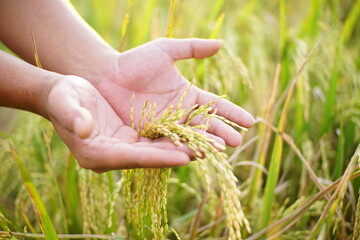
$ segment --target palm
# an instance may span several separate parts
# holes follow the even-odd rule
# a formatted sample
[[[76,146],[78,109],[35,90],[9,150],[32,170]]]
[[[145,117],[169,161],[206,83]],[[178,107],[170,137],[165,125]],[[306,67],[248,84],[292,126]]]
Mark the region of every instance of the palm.
[[[145,101],[148,100],[152,103],[157,103],[157,112],[159,113],[170,105],[177,103],[180,97],[189,84],[187,80],[183,78],[172,62],[175,61],[161,48],[157,42],[151,42],[147,44],[126,52],[119,56],[118,62],[110,77],[101,82],[98,87],[99,91],[104,95],[107,100],[112,106],[116,112],[124,121],[128,125],[130,125],[130,98],[135,94],[134,109],[135,122],[140,115],[142,107]],[[192,95],[188,95],[185,106],[195,104],[196,96]]]
[[[215,40],[210,40],[190,39],[186,40],[164,39],[159,39],[123,53],[119,56],[114,68],[108,73],[107,77],[97,85],[97,88],[110,104],[126,125],[130,126],[130,98],[135,94],[134,109],[135,125],[139,117],[145,101],[148,100],[152,103],[157,103],[157,112],[158,114],[171,105],[176,105],[184,91],[188,87],[189,83],[180,73],[174,65],[174,61],[182,59],[193,58],[202,58],[211,56],[219,50],[220,46],[219,42]],[[253,121],[252,117],[244,110],[225,100],[220,100],[216,106],[219,114],[243,126],[248,127],[252,125]],[[236,146],[240,144],[240,134],[225,124],[215,119],[212,120],[209,132],[222,138],[231,146]],[[195,87],[191,87],[183,103],[183,108],[188,108],[196,104],[202,105],[207,103],[216,98],[216,96]],[[191,124],[198,124],[202,119],[195,119]]]
[[[79,162],[81,166],[92,169],[99,172],[115,169],[131,168],[138,167],[152,167],[182,165],[188,162],[188,157],[173,145],[165,140],[151,140],[143,138],[139,138],[135,130],[125,125],[119,117],[96,89],[86,81],[80,78],[61,81],[54,86],[49,96],[47,110],[48,108],[49,117],[60,136],[65,142],[71,150]],[[60,103],[58,99],[64,100]]]

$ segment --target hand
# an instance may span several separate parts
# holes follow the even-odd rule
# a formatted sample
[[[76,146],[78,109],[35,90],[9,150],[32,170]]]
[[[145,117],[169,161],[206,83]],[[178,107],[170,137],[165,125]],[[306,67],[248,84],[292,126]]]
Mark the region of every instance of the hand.
[[[157,113],[161,115],[161,112],[172,104],[176,105],[189,83],[180,73],[174,65],[175,60],[194,58],[199,59],[212,56],[220,49],[220,41],[216,40],[190,39],[171,39],[161,38],[120,54],[114,59],[114,64],[106,74],[104,78],[95,85],[96,87],[110,104],[114,110],[127,126],[130,126],[130,99],[134,93],[136,97],[134,104],[134,115],[136,124],[141,113],[142,106],[146,100],[157,103]],[[244,127],[251,127],[254,122],[253,117],[243,109],[226,100],[223,99],[216,102],[213,107],[217,109],[217,114],[222,116]],[[231,127],[216,118],[210,121],[210,127],[208,132],[221,138],[229,145],[235,147],[241,143],[241,135]],[[196,104],[202,105],[207,103],[216,98],[216,95],[211,94],[192,85],[183,102],[183,108],[189,108]],[[202,120],[198,117],[193,120],[190,124],[199,124]]]
[[[187,164],[189,160],[188,149],[183,149],[174,145],[167,139],[160,139],[152,140],[145,138],[139,138],[136,131],[123,123],[122,119],[115,113],[111,107],[97,90],[87,81],[81,78],[73,76],[66,76],[57,81],[51,88],[47,97],[46,112],[47,116],[54,126],[60,136],[70,149],[82,167],[93,170],[97,172],[102,172],[115,169],[120,169],[144,167],[167,167],[183,165]]]

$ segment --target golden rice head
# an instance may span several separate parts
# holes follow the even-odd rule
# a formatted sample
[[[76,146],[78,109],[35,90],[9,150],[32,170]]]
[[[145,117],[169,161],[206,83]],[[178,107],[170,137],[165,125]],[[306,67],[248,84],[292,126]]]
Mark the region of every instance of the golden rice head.
[[[150,104],[147,100],[143,107],[138,125],[138,132],[140,136],[151,138],[153,139],[163,137],[169,138],[177,145],[186,144],[193,152],[200,168],[204,173],[205,182],[207,186],[205,191],[210,192],[210,189],[213,184],[213,180],[209,170],[213,168],[220,188],[220,194],[226,216],[227,227],[229,230],[229,239],[241,239],[241,228],[244,226],[249,233],[250,229],[249,223],[243,213],[240,201],[241,192],[237,186],[237,179],[232,172],[232,168],[227,161],[227,155],[219,151],[226,149],[214,140],[195,130],[207,130],[211,118],[217,118],[232,126],[242,128],[217,114],[211,106],[218,98],[205,105],[199,106],[195,105],[189,109],[182,109],[182,102],[188,89],[187,89],[181,98],[175,110],[173,105],[166,109],[160,117],[156,116],[156,104]],[[166,212],[167,200],[167,187],[169,178],[171,173],[170,169],[136,169],[124,171],[124,184],[128,222],[135,224],[137,229],[137,233],[140,238],[144,238],[144,218],[150,214],[151,220],[151,228],[153,235],[153,239],[164,239],[168,230],[167,216]],[[201,124],[194,126],[189,126],[190,120],[197,116],[202,116],[204,119]],[[180,123],[180,120],[187,117],[186,123]]]

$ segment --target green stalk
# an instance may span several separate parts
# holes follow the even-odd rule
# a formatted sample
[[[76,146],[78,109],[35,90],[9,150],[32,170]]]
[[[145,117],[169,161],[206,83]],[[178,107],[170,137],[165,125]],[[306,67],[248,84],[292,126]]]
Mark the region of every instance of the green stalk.
[[[24,184],[32,203],[34,210],[39,222],[41,230],[44,234],[46,239],[50,240],[54,240],[58,239],[56,232],[51,220],[41,199],[36,189],[28,172],[21,159],[16,152],[13,146],[10,143],[11,153],[19,169]]]
[[[356,240],[360,238],[360,188],[359,190],[359,194],[358,192],[359,197],[358,197],[356,213],[355,218],[355,222],[353,232],[353,236],[352,240]]]
[[[334,108],[336,95],[336,91],[340,73],[340,64],[342,56],[342,50],[344,46],[349,39],[354,29],[356,22],[360,15],[360,0],[357,0],[354,4],[351,11],[346,19],[340,38],[337,48],[334,63],[333,70],[331,76],[329,88],[327,93],[327,97],[325,107],[325,111],[322,125],[321,134],[322,135],[327,132],[334,119]]]
[[[77,187],[77,180],[76,161],[74,157],[70,152],[69,154],[67,163],[66,174],[66,181],[65,185],[66,189],[66,198],[68,211],[70,215],[71,222],[70,227],[72,231],[80,231],[81,229],[81,225],[79,219],[79,213],[78,209],[80,209],[78,191],[79,191]]]
[[[317,43],[312,50],[308,53],[296,74],[290,85],[281,115],[280,120],[278,126],[278,132],[276,136],[272,154],[270,162],[269,173],[267,177],[267,183],[266,181],[265,191],[263,213],[261,223],[262,228],[268,225],[271,215],[271,211],[274,198],[274,194],[279,174],[283,147],[283,139],[282,134],[285,128],[286,116],[289,104],[294,90],[298,79],[299,79],[300,75],[306,64],[314,52],[319,46],[325,37],[323,36]]]
[[[205,74],[206,70],[209,66],[209,59],[202,59],[199,63],[197,68],[196,73],[197,78],[202,85],[205,90],[209,90],[209,81],[205,81]],[[215,26],[209,36],[209,38],[213,39],[218,38],[219,33],[223,25],[225,15],[226,14],[222,13],[217,17],[216,21]]]
[[[170,0],[170,4],[168,13],[168,17],[167,30],[166,37],[171,38],[173,35],[173,26],[174,12],[175,0]]]
[[[343,172],[344,161],[345,141],[344,137],[345,131],[344,124],[344,120],[341,116],[340,125],[340,132],[338,138],[337,148],[336,155],[336,162],[335,166],[334,173],[336,179],[340,177],[341,176]]]
[[[303,36],[314,37],[318,31],[318,25],[319,19],[321,16],[321,9],[323,9],[323,6],[325,2],[324,0],[312,0],[310,4],[309,13],[302,25],[299,36]]]
[[[283,148],[283,139],[281,133],[284,129],[284,126],[286,118],[288,103],[292,94],[291,91],[288,96],[287,101],[282,112],[277,134],[275,139],[275,143],[273,149],[270,162],[269,173],[267,177],[267,180],[265,188],[265,194],[263,202],[264,202],[262,214],[261,227],[263,228],[267,226],[271,218],[272,206],[274,199],[274,194],[278,179]]]
[[[283,149],[283,139],[281,134],[284,130],[286,120],[286,116],[288,107],[292,94],[293,90],[295,86],[295,82],[293,82],[290,87],[289,92],[284,105],[278,127],[278,132],[275,138],[275,141],[270,161],[269,172],[266,183],[264,197],[264,202],[261,221],[261,226],[262,228],[266,227],[269,223],[271,216],[272,209],[272,205],[274,200],[274,195],[279,175],[280,169],[281,160]],[[286,73],[288,64],[285,59],[285,55],[287,41],[286,24],[286,5],[285,0],[280,0],[279,4],[280,18],[280,55],[284,66],[285,76],[282,73],[282,85],[287,83],[287,75]]]
[[[324,223],[326,219],[331,219],[335,211],[336,207],[343,199],[348,185],[351,179],[351,176],[353,172],[354,167],[360,160],[360,144],[359,144],[341,180],[338,186],[327,204],[319,219],[317,223],[308,237],[307,240],[313,240],[318,234]]]
[[[280,80],[281,80],[280,84],[281,88],[280,90],[283,91],[288,84],[289,80],[290,70],[290,61],[288,51],[288,45],[287,27],[286,6],[286,0],[280,0],[279,3],[280,26],[280,42],[279,51],[280,55],[279,55],[282,68]]]
[[[266,227],[269,223],[271,215],[272,206],[274,199],[274,195],[279,175],[280,169],[281,160],[283,149],[283,140],[282,133],[284,130],[286,120],[286,116],[288,108],[296,82],[292,82],[292,84],[286,99],[282,112],[278,127],[278,132],[276,136],[272,154],[271,157],[269,171],[265,188],[264,204],[261,225],[262,228]]]
[[[210,19],[214,19],[218,16],[219,16],[220,13],[223,7],[225,0],[218,0],[213,8]]]
[[[258,162],[261,166],[265,166],[267,153],[272,132],[270,128],[265,125],[261,125],[259,131],[259,141],[260,151],[259,155]],[[273,109],[275,100],[277,93],[279,78],[281,67],[279,63],[276,68],[271,94],[266,108],[265,117],[266,122],[271,123],[273,119]],[[251,182],[250,190],[248,198],[248,206],[253,207],[255,198],[259,192],[261,185],[261,180],[263,172],[260,169],[256,168],[254,174],[253,179]]]

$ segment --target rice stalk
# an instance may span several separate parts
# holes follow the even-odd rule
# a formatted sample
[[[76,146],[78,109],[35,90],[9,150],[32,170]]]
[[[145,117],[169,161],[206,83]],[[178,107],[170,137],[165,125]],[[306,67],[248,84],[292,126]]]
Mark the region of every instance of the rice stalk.
[[[287,96],[283,107],[278,125],[278,131],[276,136],[272,154],[271,156],[269,170],[269,174],[267,178],[264,194],[264,200],[263,215],[261,221],[261,226],[266,227],[269,223],[271,215],[272,209],[273,199],[274,201],[275,188],[277,183],[280,170],[280,164],[282,159],[283,147],[283,136],[282,134],[285,128],[285,126],[289,104],[297,82],[303,70],[310,58],[323,41],[324,36],[322,36],[311,51],[308,53],[297,71],[293,79],[290,83],[287,93]]]
[[[360,144],[359,144],[345,172],[342,177],[338,187],[336,189],[325,208],[321,216],[310,234],[307,239],[311,240],[315,238],[319,232],[323,224],[326,219],[330,219],[337,206],[340,202],[341,203],[344,197],[347,186],[350,180],[351,174],[353,173],[353,169],[356,163],[357,164],[359,160],[360,162]]]
[[[203,170],[205,177],[205,181],[207,185],[206,192],[210,192],[213,185],[213,181],[209,173],[214,170],[220,189],[220,195],[227,222],[227,227],[229,231],[229,239],[241,239],[241,228],[245,228],[250,233],[250,228],[249,224],[243,213],[240,201],[239,201],[241,193],[237,186],[237,179],[233,174],[231,165],[227,161],[227,155],[218,150],[224,150],[224,147],[212,139],[194,130],[198,126],[188,126],[190,120],[196,116],[202,115],[205,119],[215,117],[219,119],[224,119],[211,113],[213,109],[210,106],[218,99],[216,99],[205,105],[199,106],[195,106],[187,110],[181,108],[183,100],[189,87],[181,97],[175,109],[172,105],[162,113],[161,117],[156,117],[156,105],[146,101],[141,112],[139,123],[139,135],[145,137],[154,139],[162,137],[170,138],[177,145],[186,144],[193,152],[201,170]],[[136,226],[138,238],[144,238],[144,225],[146,217],[150,215],[153,239],[163,239],[168,230],[166,210],[166,200],[168,180],[170,175],[170,169],[158,169],[137,169],[124,171],[126,206],[128,210],[128,220],[132,224]],[[206,119],[199,127],[201,129],[208,127]],[[185,117],[189,117],[183,125],[179,121]],[[196,232],[194,228],[193,235]]]
[[[109,225],[112,212],[111,210],[111,206],[114,206],[113,199],[115,197],[110,191],[109,184],[109,180],[105,175],[109,173],[103,174],[97,174],[93,172],[79,167],[78,169],[80,196],[81,209],[83,224],[83,233],[87,234],[96,233],[105,233]],[[108,209],[108,211],[104,211],[104,209]]]
[[[356,240],[359,239],[360,235],[360,188],[359,191],[359,195],[357,205],[356,213],[355,218],[355,222],[353,232],[353,236],[352,240]]]
[[[173,24],[174,12],[175,0],[170,0],[170,3],[168,15],[167,32],[166,36],[169,38],[171,38],[173,34]]]
[[[259,131],[260,138],[259,139],[259,155],[257,163],[264,168],[266,162],[266,158],[270,141],[272,131],[271,133],[270,129],[266,125],[262,125]],[[267,122],[272,122],[273,116],[273,108],[277,92],[278,85],[281,67],[281,65],[277,63],[276,67],[273,82],[272,88],[270,96],[265,112],[265,118]],[[262,178],[262,171],[259,169],[255,169],[251,176],[253,180],[250,187],[247,205],[254,207],[254,201],[259,192]]]
[[[32,42],[33,47],[35,62],[37,67],[39,68],[43,68],[39,57],[36,43],[34,32],[33,31],[31,32]]]
[[[19,169],[22,178],[30,199],[32,203],[33,208],[38,219],[40,227],[45,236],[46,240],[53,240],[58,239],[56,231],[46,209],[42,200],[36,188],[35,187],[31,177],[22,160],[18,155],[14,148],[10,143],[11,152],[14,159]]]
[[[339,185],[343,177],[337,180],[328,186],[323,190],[317,193],[310,197],[299,206],[295,211],[271,224],[267,227],[254,234],[245,240],[253,240],[260,239],[264,235],[268,233],[275,233],[267,237],[277,237],[287,230],[289,228],[295,224],[314,203],[320,199],[327,193],[334,191]],[[350,170],[355,172],[350,176],[350,180],[360,177],[360,172],[355,170],[359,170],[359,167],[355,167]],[[285,228],[278,232],[280,226],[285,226]]]
[[[321,136],[325,133],[333,122],[334,120],[334,106],[335,104],[337,87],[340,76],[340,64],[342,60],[343,49],[345,45],[349,39],[360,16],[360,0],[357,0],[353,5],[352,9],[345,21],[338,43],[336,50],[336,55],[334,59],[334,63],[328,90],[327,93],[327,97],[325,107],[325,113],[323,117],[323,122],[321,132]]]

